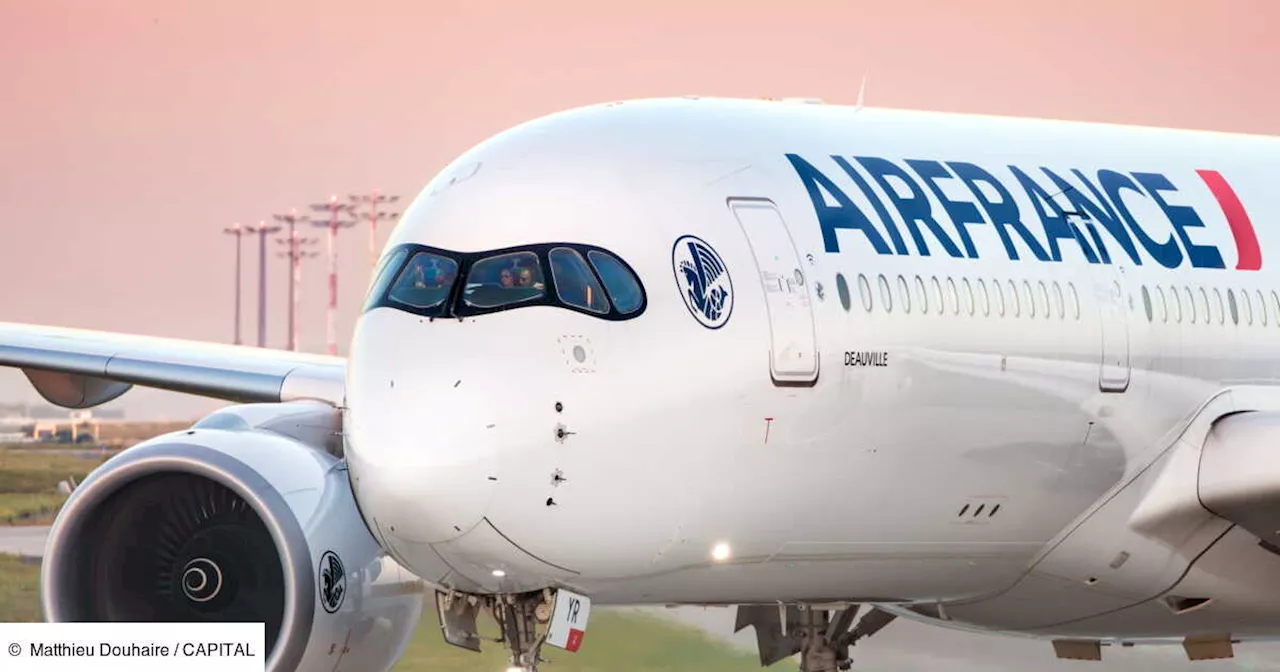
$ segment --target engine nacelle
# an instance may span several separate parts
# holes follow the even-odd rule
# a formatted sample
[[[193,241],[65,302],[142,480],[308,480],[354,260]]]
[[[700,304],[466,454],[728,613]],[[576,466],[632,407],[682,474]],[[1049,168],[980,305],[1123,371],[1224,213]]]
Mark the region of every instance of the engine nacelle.
[[[50,530],[41,575],[42,604],[47,622],[266,622],[267,670],[387,670],[400,657],[420,618],[425,584],[382,551],[360,516],[339,449],[332,443],[340,426],[336,410],[318,403],[242,405],[218,411],[188,430],[158,437],[122,452],[98,468],[73,492]]]

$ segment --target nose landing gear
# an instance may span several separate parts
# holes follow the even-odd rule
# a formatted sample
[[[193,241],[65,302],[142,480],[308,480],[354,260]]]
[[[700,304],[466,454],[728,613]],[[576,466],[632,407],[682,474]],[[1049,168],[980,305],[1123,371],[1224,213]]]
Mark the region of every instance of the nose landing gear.
[[[476,625],[476,616],[482,608],[488,611],[503,634],[493,642],[504,644],[510,653],[508,672],[536,672],[539,663],[552,662],[540,656],[542,647],[546,643],[570,651],[576,651],[581,643],[589,614],[590,599],[567,591],[548,589],[530,593],[483,596],[436,592],[437,608],[445,640],[450,644],[479,652],[481,640]]]
[[[503,596],[490,607],[492,616],[503,632],[502,640],[510,651],[510,666],[507,672],[535,672],[539,662],[550,662],[540,656],[541,648],[547,637],[546,629],[539,633],[539,625],[546,625],[550,620],[552,609],[550,591],[546,595],[540,594],[512,596]]]

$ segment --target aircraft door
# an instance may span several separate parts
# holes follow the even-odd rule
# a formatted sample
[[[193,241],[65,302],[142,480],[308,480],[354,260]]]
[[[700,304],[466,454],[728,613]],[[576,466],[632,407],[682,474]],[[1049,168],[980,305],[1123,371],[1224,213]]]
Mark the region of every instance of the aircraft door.
[[[1123,268],[1103,264],[1097,276],[1097,295],[1100,306],[1100,322],[1102,337],[1102,353],[1099,383],[1101,392],[1124,392],[1129,384],[1131,368],[1128,318],[1129,314],[1123,280]]]
[[[775,383],[805,384],[815,382],[818,376],[819,368],[814,320],[806,276],[798,253],[785,222],[773,202],[766,199],[730,199],[729,204],[744,233],[755,260],[765,298],[771,337],[770,364],[771,374]]]

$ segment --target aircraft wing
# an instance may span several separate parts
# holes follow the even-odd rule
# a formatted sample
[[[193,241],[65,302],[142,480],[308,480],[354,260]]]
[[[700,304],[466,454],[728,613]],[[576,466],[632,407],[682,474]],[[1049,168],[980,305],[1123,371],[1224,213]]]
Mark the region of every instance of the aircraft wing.
[[[344,401],[345,358],[193,341],[0,322],[0,366],[20,368],[46,401],[67,408],[88,408],[113,400],[137,385],[244,403],[314,399],[340,406]]]

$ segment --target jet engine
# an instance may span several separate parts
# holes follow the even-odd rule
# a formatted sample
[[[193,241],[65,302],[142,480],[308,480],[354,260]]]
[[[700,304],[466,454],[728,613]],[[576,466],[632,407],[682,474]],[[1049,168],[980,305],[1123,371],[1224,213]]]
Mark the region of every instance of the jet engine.
[[[357,508],[341,452],[341,412],[321,403],[238,405],[213,414],[187,430],[158,437],[132,447],[103,464],[76,488],[50,529],[41,576],[43,615],[51,622],[264,622],[267,671],[387,670],[400,657],[421,616],[424,583],[385,554],[370,533]]]

